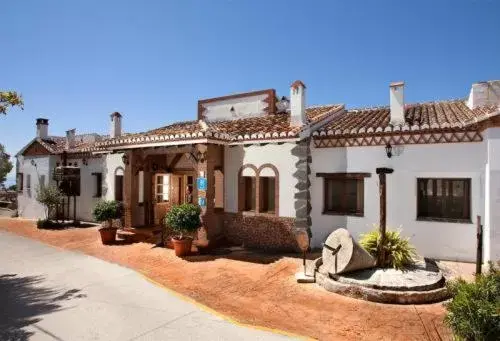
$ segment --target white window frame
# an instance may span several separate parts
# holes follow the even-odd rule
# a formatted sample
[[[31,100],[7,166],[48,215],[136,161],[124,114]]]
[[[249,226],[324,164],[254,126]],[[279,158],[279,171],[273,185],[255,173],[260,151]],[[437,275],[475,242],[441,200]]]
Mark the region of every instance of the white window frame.
[[[159,174],[155,174],[155,198],[156,202],[160,203],[161,202],[169,202],[170,198],[169,199],[170,191],[170,174],[166,173],[157,173]],[[162,177],[163,180],[162,183],[159,183],[159,177]]]

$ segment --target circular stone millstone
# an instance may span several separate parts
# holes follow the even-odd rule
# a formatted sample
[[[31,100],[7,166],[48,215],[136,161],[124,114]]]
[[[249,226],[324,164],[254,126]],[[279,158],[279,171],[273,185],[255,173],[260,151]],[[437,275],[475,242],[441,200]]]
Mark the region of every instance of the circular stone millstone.
[[[445,279],[436,264],[430,260],[426,260],[418,263],[404,271],[392,269],[378,269],[362,270],[346,274],[329,274],[324,267],[322,258],[315,259],[315,278],[318,285],[331,292],[347,296],[380,303],[413,304],[418,304],[436,302],[444,300],[449,297],[449,293],[445,286]]]
[[[370,268],[375,265],[375,259],[353,239],[347,229],[339,228],[330,234],[326,240],[322,251],[323,267],[329,274],[337,274]],[[338,252],[334,252],[337,248]]]
[[[443,276],[436,265],[431,263],[426,263],[421,261],[403,271],[390,268],[383,269],[383,268],[366,269],[348,273],[331,275],[331,277],[337,281],[346,284],[351,284],[383,290],[410,291],[421,291],[430,290],[442,287],[444,282]]]

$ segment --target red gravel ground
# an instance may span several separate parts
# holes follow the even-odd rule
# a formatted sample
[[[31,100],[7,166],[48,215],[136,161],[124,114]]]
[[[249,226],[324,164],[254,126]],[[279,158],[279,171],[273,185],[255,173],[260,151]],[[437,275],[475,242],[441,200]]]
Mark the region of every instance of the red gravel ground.
[[[322,340],[451,340],[450,331],[442,324],[445,311],[441,303],[426,305],[385,305],[353,299],[327,292],[313,284],[296,284],[293,274],[301,267],[301,259],[269,255],[256,258],[232,259],[232,254],[217,256],[198,256],[182,259],[175,257],[172,249],[154,248],[152,244],[144,243],[105,246],[101,244],[96,228],[79,228],[64,230],[38,230],[33,221],[0,218],[0,229],[38,240],[51,245],[81,252],[137,270],[153,280],[162,284],[240,322],[277,329]]]

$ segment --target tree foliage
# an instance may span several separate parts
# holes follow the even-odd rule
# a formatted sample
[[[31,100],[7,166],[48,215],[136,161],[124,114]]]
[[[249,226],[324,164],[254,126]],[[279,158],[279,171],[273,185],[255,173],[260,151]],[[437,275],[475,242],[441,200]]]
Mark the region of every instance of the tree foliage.
[[[165,224],[171,228],[179,234],[178,239],[183,239],[183,235],[191,232],[195,232],[201,225],[200,216],[201,210],[199,206],[191,204],[183,204],[176,206],[172,207],[168,212],[165,218]]]
[[[10,160],[10,156],[6,153],[5,152],[4,146],[0,144],[0,185],[1,185],[6,181],[6,177],[8,173],[12,170],[13,166],[12,162]]]
[[[24,102],[22,96],[17,93],[18,92],[12,91],[0,91],[0,114],[2,114],[6,115],[9,108],[11,107],[15,107],[16,106],[22,109],[24,108]]]
[[[93,210],[93,215],[96,221],[101,222],[108,221],[113,219],[117,219],[121,218],[122,214],[122,209],[121,205],[118,201],[112,200],[100,200],[95,206]]]
[[[45,206],[46,216],[47,220],[51,217],[53,212],[62,201],[64,196],[57,186],[53,185],[47,186],[38,186],[36,190],[36,198],[38,202]]]

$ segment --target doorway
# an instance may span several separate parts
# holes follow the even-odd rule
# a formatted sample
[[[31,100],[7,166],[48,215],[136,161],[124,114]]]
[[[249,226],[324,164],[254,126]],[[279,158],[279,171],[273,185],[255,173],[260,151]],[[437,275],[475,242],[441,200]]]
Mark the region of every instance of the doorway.
[[[193,172],[183,174],[161,173],[156,173],[154,176],[153,186],[154,200],[154,221],[155,225],[162,225],[164,217],[168,211],[173,205],[177,205],[194,202],[194,183],[195,173]]]

